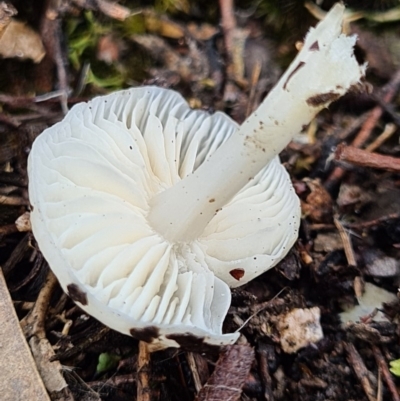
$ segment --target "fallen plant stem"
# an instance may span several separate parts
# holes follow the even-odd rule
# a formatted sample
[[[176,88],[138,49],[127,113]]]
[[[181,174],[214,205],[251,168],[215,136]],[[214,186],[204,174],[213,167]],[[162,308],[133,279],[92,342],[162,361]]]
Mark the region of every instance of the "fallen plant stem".
[[[385,381],[392,396],[393,401],[400,401],[400,397],[395,384],[393,380],[393,378],[389,370],[386,362],[380,350],[376,345],[372,345],[372,350],[377,364],[379,368],[379,370],[382,374],[384,381]]]
[[[60,352],[56,355],[50,359],[52,361],[71,358],[73,356],[87,349],[90,345],[99,341],[111,330],[109,328],[104,326],[94,334],[88,337],[81,343],[69,349],[64,352]]]
[[[233,0],[220,0],[219,3],[220,7],[221,19],[221,23],[224,35],[224,41],[228,60],[230,65],[233,59],[232,53],[233,45],[233,34],[236,27],[236,20],[234,14],[234,9]]]
[[[347,260],[349,266],[357,266],[357,264],[352,245],[350,238],[346,230],[343,226],[341,222],[335,216],[334,221],[334,223],[336,227],[337,228],[342,241],[345,253]]]
[[[193,380],[195,387],[197,393],[201,390],[202,386],[200,378],[195,359],[194,354],[191,352],[187,352],[187,354],[186,354],[189,367],[191,371]]]
[[[397,128],[395,124],[389,123],[387,123],[383,131],[370,145],[365,148],[366,151],[371,152],[372,152],[379,148],[385,141],[391,137],[396,130]]]
[[[394,172],[400,172],[400,158],[393,157],[369,152],[368,151],[351,146],[347,146],[341,143],[337,148],[335,152],[335,160],[343,162],[351,163],[351,164],[363,167],[369,167],[377,169],[381,169]]]
[[[149,384],[150,360],[150,352],[147,343],[139,340],[139,348],[137,364],[137,401],[151,401],[151,392]]]
[[[260,377],[262,382],[263,388],[263,393],[265,401],[274,401],[273,389],[272,391],[273,385],[271,376],[269,372],[268,362],[270,350],[268,344],[260,343],[258,348],[256,352],[258,362]]]
[[[18,232],[18,230],[15,224],[9,224],[0,227],[0,236],[3,236],[8,235],[13,233]]]
[[[14,196],[12,196],[0,195],[0,203],[1,205],[18,206],[25,206],[29,204],[28,200],[20,197]]]
[[[249,97],[247,105],[246,116],[247,117],[251,114],[255,105],[255,101],[257,89],[257,85],[259,81],[261,72],[261,68],[262,66],[260,61],[258,61],[254,66],[251,77],[250,86],[250,90]]]
[[[30,242],[31,236],[27,233],[20,241],[16,246],[11,254],[7,260],[3,265],[2,268],[4,276],[7,278],[14,268],[23,258],[26,253],[30,247]],[[16,230],[15,223],[14,225]]]
[[[372,131],[376,125],[383,114],[383,110],[381,106],[376,106],[370,111],[368,116],[361,128],[359,132],[354,139],[351,145],[354,147],[359,148],[367,141]],[[400,84],[400,70],[398,70],[393,76],[389,83],[385,85],[383,89],[384,95],[382,101],[386,104],[392,101],[399,88]],[[333,171],[328,178],[325,183],[326,187],[332,187],[336,185],[344,175],[346,171],[342,167],[338,166]]]
[[[353,344],[345,343],[345,347],[347,354],[347,359],[349,363],[352,367],[369,401],[376,401],[375,392],[372,386],[368,377],[369,376],[369,372],[366,367],[361,357],[356,349]]]
[[[103,388],[107,386],[113,387],[117,387],[122,385],[135,383],[136,382],[136,378],[131,374],[128,374],[124,375],[114,376],[109,379],[105,381],[95,381],[86,383],[90,388],[97,387]]]
[[[400,214],[398,213],[392,213],[375,219],[363,222],[351,223],[345,223],[344,226],[348,228],[367,228],[375,226],[387,221],[388,220],[396,219],[400,218]]]
[[[49,1],[41,23],[41,35],[46,52],[45,63],[48,56],[55,66],[57,74],[59,91],[62,93],[59,98],[61,107],[65,114],[68,110],[68,95],[70,91],[68,84],[68,75],[66,67],[67,56],[63,50],[62,41],[62,20],[58,14],[57,9],[57,3],[54,1]]]
[[[35,335],[38,339],[42,339],[46,337],[45,328],[45,323],[47,312],[51,297],[56,286],[58,282],[57,279],[50,269],[47,275],[46,280],[42,288],[36,301],[34,306],[30,312],[26,317],[22,319],[20,323],[26,337],[29,338]]]
[[[104,0],[72,0],[72,2],[81,8],[89,10],[98,11],[102,12],[105,15],[111,18],[118,20],[123,21],[127,18],[132,15],[132,12],[127,8],[115,3]]]

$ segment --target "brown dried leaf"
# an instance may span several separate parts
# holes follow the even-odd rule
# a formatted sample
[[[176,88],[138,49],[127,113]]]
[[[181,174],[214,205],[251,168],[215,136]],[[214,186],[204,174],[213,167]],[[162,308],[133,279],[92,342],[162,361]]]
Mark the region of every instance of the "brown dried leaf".
[[[254,358],[254,351],[249,345],[232,345],[226,347],[225,351],[221,354],[217,363],[214,371],[210,378],[205,385],[200,391],[195,401],[201,401],[224,400],[234,401],[239,399],[241,395],[243,387],[250,371]]]
[[[4,2],[0,2],[0,38],[4,30],[9,24],[13,16],[17,14],[17,10],[14,7],[14,6],[8,3]]]
[[[34,30],[24,23],[12,19],[4,29],[0,38],[0,55],[4,58],[13,58],[30,59],[37,63],[39,63],[43,58],[45,54],[45,50],[39,34],[34,31]]]
[[[306,216],[309,217],[312,222],[317,223],[326,223],[331,221],[332,215],[332,200],[329,194],[326,190],[321,184],[318,180],[304,179],[304,181],[310,191],[305,200],[301,202],[302,213]]]

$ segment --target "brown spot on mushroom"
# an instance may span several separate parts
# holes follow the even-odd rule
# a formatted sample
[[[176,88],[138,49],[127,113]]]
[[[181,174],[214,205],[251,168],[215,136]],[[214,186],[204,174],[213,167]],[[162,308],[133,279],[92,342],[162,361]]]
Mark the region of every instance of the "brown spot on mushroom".
[[[305,65],[305,62],[301,61],[293,70],[289,75],[283,86],[284,91],[285,90],[288,84],[288,83],[293,76]]]
[[[172,334],[166,335],[166,338],[172,340],[176,341],[180,346],[186,350],[196,352],[214,352],[219,350],[219,346],[214,346],[204,343],[205,339],[203,337],[199,337],[190,333],[186,333],[182,334]]]
[[[153,342],[153,341],[159,337],[159,330],[157,327],[153,326],[148,326],[150,327],[140,328],[134,328],[130,329],[130,334],[135,338],[141,341],[143,341],[149,343]]]
[[[348,91],[350,93],[359,94],[368,93],[366,94],[371,94],[373,91],[373,85],[369,83],[362,79],[361,80],[361,81],[355,84],[351,85],[351,86]]]
[[[238,281],[243,277],[245,273],[244,269],[240,269],[234,269],[229,272],[231,276],[237,280]]]
[[[314,96],[309,97],[306,101],[306,103],[310,106],[315,107],[319,107],[327,103],[328,103],[332,102],[338,99],[341,95],[337,93],[330,91],[330,92],[318,94]]]
[[[75,302],[78,302],[84,306],[88,304],[87,296],[86,292],[82,291],[79,287],[79,286],[73,283],[68,285],[67,286],[68,294],[71,299]]]
[[[317,40],[310,46],[309,50],[312,51],[318,51],[320,50],[318,41]]]
[[[215,198],[211,198],[209,201],[209,203],[211,203],[215,202]]]

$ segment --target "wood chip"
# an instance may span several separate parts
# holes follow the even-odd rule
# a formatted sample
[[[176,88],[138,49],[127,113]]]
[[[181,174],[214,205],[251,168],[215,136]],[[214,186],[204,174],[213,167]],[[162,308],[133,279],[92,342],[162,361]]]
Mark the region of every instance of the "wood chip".
[[[0,268],[0,319],[1,323],[0,328],[0,368],[1,372],[0,379],[0,392],[2,401],[16,401],[20,400],[41,401],[50,400],[37,369],[28,346],[21,330],[17,316],[2,273]]]

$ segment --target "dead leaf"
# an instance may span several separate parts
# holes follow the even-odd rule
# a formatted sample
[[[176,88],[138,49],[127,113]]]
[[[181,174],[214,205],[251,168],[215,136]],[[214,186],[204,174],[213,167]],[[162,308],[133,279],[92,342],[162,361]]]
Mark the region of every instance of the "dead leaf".
[[[4,30],[9,24],[13,16],[17,14],[17,11],[14,6],[8,3],[4,2],[0,2],[0,37],[1,37]]]
[[[17,21],[12,18],[13,15],[17,14],[17,10],[12,5],[5,2],[0,2],[0,55],[4,58],[13,58],[30,59],[37,63],[39,63],[43,58],[45,54],[45,50],[39,34],[36,32],[25,23]]]
[[[224,352],[220,356],[213,373],[205,385],[200,391],[195,401],[229,400],[234,401],[239,399],[242,392],[242,388],[245,383],[254,359],[254,351],[249,345],[232,345],[226,347]]]

